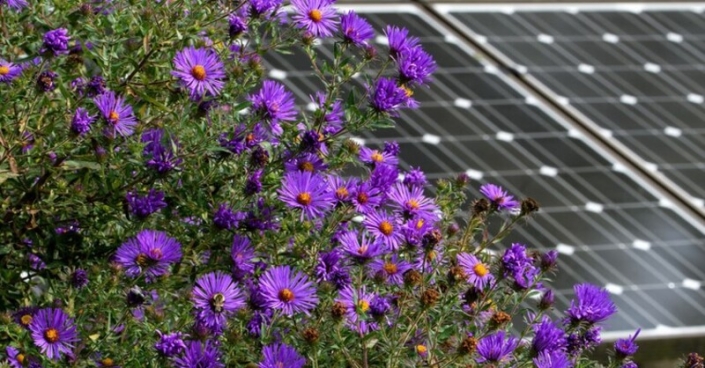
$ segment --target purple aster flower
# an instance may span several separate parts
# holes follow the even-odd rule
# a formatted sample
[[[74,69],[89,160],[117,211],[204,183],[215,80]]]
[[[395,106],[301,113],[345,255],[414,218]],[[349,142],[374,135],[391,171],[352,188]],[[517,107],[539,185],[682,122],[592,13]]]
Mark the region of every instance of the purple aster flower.
[[[368,22],[353,11],[350,11],[340,16],[340,26],[343,39],[346,42],[357,46],[361,46],[367,44],[367,41],[373,38],[375,34],[373,27]]]
[[[335,249],[328,252],[323,252],[319,253],[318,261],[314,270],[318,282],[327,281],[331,281],[335,273],[340,270],[342,262],[339,261],[341,260],[340,253]]]
[[[601,327],[592,325],[593,326],[586,330],[570,334],[567,339],[567,351],[570,356],[578,356],[585,350],[591,349],[598,345],[602,342],[601,335]]]
[[[431,75],[436,69],[436,63],[432,57],[419,46],[415,46],[399,54],[396,59],[400,82],[405,85],[414,84],[424,84],[431,81]]]
[[[76,111],[72,120],[70,129],[74,133],[80,136],[84,135],[89,131],[92,124],[95,121],[96,117],[89,114],[87,110],[81,107],[77,107]]]
[[[342,101],[338,100],[333,101],[329,106],[326,106],[327,98],[326,93],[319,91],[313,96],[310,96],[312,102],[316,105],[317,111],[325,110],[323,118],[324,122],[328,124],[323,129],[324,134],[333,134],[337,133],[341,130],[344,118],[344,113],[342,103]]]
[[[618,359],[623,359],[629,356],[633,356],[638,350],[638,345],[634,342],[642,329],[638,329],[634,335],[627,338],[622,338],[617,340],[614,345],[615,352]]]
[[[308,172],[302,172],[297,171],[287,173],[282,180],[282,186],[278,191],[279,199],[289,206],[295,208],[301,209],[301,220],[306,219],[310,220],[321,217],[332,208],[334,202],[325,181],[319,175]]]
[[[249,2],[251,7],[251,11],[255,17],[261,15],[265,15],[274,10],[281,5],[283,0],[250,0]]]
[[[273,311],[268,309],[269,310],[255,310],[252,317],[248,322],[246,326],[247,331],[251,336],[259,338],[261,335],[262,327],[267,326],[270,322],[273,316]]]
[[[231,249],[231,257],[233,261],[233,274],[237,279],[241,279],[247,275],[251,275],[255,269],[254,259],[256,255],[254,248],[252,247],[250,239],[244,236],[239,235],[235,235],[233,241]]]
[[[400,87],[395,80],[387,78],[380,78],[376,83],[371,94],[370,104],[375,111],[382,113],[390,113],[395,114],[395,111],[406,104],[409,98],[409,96],[404,88]]]
[[[182,332],[176,332],[165,334],[158,330],[157,331],[159,337],[159,341],[155,343],[154,348],[161,356],[166,357],[172,357],[180,354],[187,348],[182,338]]]
[[[543,294],[538,304],[538,305],[540,309],[545,310],[551,308],[555,302],[555,296],[553,291],[549,289]]]
[[[8,84],[22,73],[22,68],[19,66],[0,58],[0,83],[8,83]]]
[[[334,175],[329,175],[326,180],[329,188],[329,192],[333,193],[334,200],[338,203],[348,203],[351,201],[352,195],[356,182],[355,178],[342,179],[344,178]]]
[[[57,86],[55,80],[58,76],[58,74],[52,71],[44,71],[39,74],[37,80],[37,86],[40,91],[46,92],[50,92],[54,90]]]
[[[639,368],[637,364],[632,361],[629,361],[625,363],[619,368]],[[696,368],[696,366],[688,366],[688,368]]]
[[[56,360],[60,358],[62,353],[70,355],[73,354],[73,343],[79,341],[77,330],[73,320],[61,309],[46,308],[38,311],[32,320],[29,327],[33,341],[49,359]]]
[[[375,295],[372,299],[369,306],[369,311],[370,315],[374,317],[376,320],[380,320],[384,318],[386,314],[390,311],[392,306],[390,298],[383,296]]]
[[[496,363],[504,363],[513,359],[512,353],[519,343],[518,339],[510,335],[505,337],[505,331],[499,331],[494,334],[485,336],[479,340],[477,347],[477,354],[480,356],[475,359],[479,363],[483,363],[487,362]]]
[[[532,341],[532,352],[537,355],[544,352],[561,351],[565,350],[567,343],[565,332],[554,324],[548,316],[543,316],[542,320],[532,326],[535,335]]]
[[[556,268],[558,254],[557,250],[552,250],[542,254],[540,259],[541,263],[541,267],[542,271],[546,272],[552,270]]]
[[[395,141],[388,141],[384,142],[384,147],[383,151],[388,154],[390,155],[397,156],[400,154],[400,149],[401,151],[399,144]]]
[[[203,342],[196,340],[187,342],[185,352],[182,356],[174,359],[173,362],[175,368],[223,368],[226,366],[220,360],[220,352],[217,344],[210,340]]]
[[[231,14],[228,19],[229,27],[229,35],[233,38],[237,37],[248,30],[247,18],[236,14]]]
[[[51,52],[56,56],[68,53],[68,46],[70,38],[67,29],[63,28],[59,28],[54,30],[49,31],[44,35],[43,40],[43,46],[40,52]]]
[[[285,170],[289,172],[294,171],[304,171],[314,173],[320,172],[326,170],[328,166],[316,153],[306,153],[300,154],[289,159],[284,163]]]
[[[537,357],[532,360],[537,368],[570,368],[574,366],[570,361],[565,353],[561,351],[545,351],[540,353]]]
[[[85,88],[86,95],[89,97],[94,97],[102,94],[107,91],[106,83],[103,77],[98,74],[90,79]]]
[[[227,322],[226,319],[235,311],[245,306],[245,295],[235,284],[230,276],[222,272],[211,272],[201,277],[197,280],[192,293],[192,298],[197,320],[217,334],[222,332]]]
[[[369,180],[370,184],[384,192],[386,192],[390,189],[393,184],[399,181],[399,171],[396,165],[388,164],[382,165],[375,165],[370,175]]]
[[[443,263],[443,251],[440,247],[436,250],[433,249],[427,250],[423,248],[419,248],[414,263],[412,267],[422,273],[431,273],[439,266]]]
[[[575,323],[583,321],[591,324],[604,321],[617,312],[617,308],[611,300],[607,291],[589,283],[574,285],[574,290],[576,294],[576,300],[572,300],[570,306],[566,312],[571,322]]]
[[[133,278],[144,274],[147,282],[152,282],[158,277],[167,273],[171,264],[178,262],[182,256],[180,243],[174,239],[169,237],[163,232],[151,230],[143,230],[120,246],[115,255],[115,261],[124,267],[126,275]]]
[[[180,79],[182,85],[186,86],[190,92],[190,96],[192,100],[200,100],[207,92],[213,96],[217,96],[224,85],[223,79],[225,78],[224,67],[217,54],[209,49],[188,47],[177,53],[174,59],[175,70],[170,73]]]
[[[527,254],[525,246],[518,243],[513,243],[511,247],[506,250],[502,258],[502,265],[504,272],[504,277],[513,277],[518,285],[523,289],[525,289],[534,284],[538,275],[538,270],[533,266],[534,259]]]
[[[414,187],[410,189],[409,187],[401,183],[393,185],[388,195],[393,207],[395,208],[406,218],[414,217],[427,218],[431,218],[438,209],[433,200],[424,196],[422,187]]]
[[[366,214],[363,224],[369,233],[373,235],[377,240],[381,240],[389,250],[395,251],[399,249],[403,240],[403,235],[401,231],[401,227],[395,217],[390,215],[383,211],[373,211]]]
[[[246,195],[250,196],[260,192],[262,189],[262,184],[261,180],[263,175],[263,169],[258,169],[251,173],[247,178],[245,183],[244,192]]]
[[[5,362],[9,364],[13,368],[23,368],[23,364],[25,360],[25,355],[23,354],[17,349],[11,346],[7,346],[5,350],[7,358]]]
[[[346,287],[352,284],[352,280],[347,268],[341,268],[333,272],[331,276],[331,280],[336,290],[341,290]]]
[[[126,199],[128,204],[128,208],[131,214],[143,219],[152,214],[164,208],[166,208],[167,204],[164,200],[165,195],[164,192],[151,189],[146,195],[142,196],[133,191],[128,192],[126,195]]]
[[[6,5],[16,11],[19,11],[28,6],[28,4],[26,0],[0,0],[0,6]]]
[[[387,152],[362,146],[359,151],[359,157],[360,161],[369,165],[391,165],[395,166],[398,165],[398,158],[394,155]]]
[[[256,93],[248,98],[252,103],[253,112],[257,114],[271,124],[281,121],[291,121],[295,120],[297,113],[293,94],[289,91],[281,84],[274,81],[268,80],[263,83],[262,88]],[[281,127],[276,126],[272,126],[273,133],[277,136],[282,133]]]
[[[369,182],[359,182],[356,186],[352,187],[352,191],[349,193],[350,199],[357,212],[364,214],[372,212],[382,204],[384,192],[374,186]],[[336,189],[336,198],[338,194]]]
[[[310,282],[305,274],[294,270],[288,266],[278,266],[267,270],[261,277],[259,282],[262,295],[268,308],[279,310],[287,316],[302,312],[308,315],[311,310],[317,305],[318,301],[314,284]]]
[[[113,91],[108,91],[98,96],[93,100],[103,117],[108,125],[108,134],[112,136],[116,133],[126,137],[133,134],[137,121],[133,113],[133,109],[130,105],[125,103],[123,98],[117,96]]]
[[[32,306],[28,307],[23,307],[13,313],[13,318],[16,323],[24,328],[28,329],[37,312],[39,308]]]
[[[458,264],[465,273],[469,283],[473,284],[477,289],[482,290],[493,285],[494,281],[494,276],[490,273],[489,266],[477,259],[474,255],[466,253],[461,253],[457,255]]]
[[[219,206],[217,211],[214,214],[213,222],[215,226],[221,229],[227,229],[229,230],[237,228],[239,225],[240,221],[244,220],[245,214],[241,212],[236,212],[231,209],[227,204],[224,203]]]
[[[384,252],[384,247],[382,243],[372,238],[367,234],[363,233],[360,238],[357,231],[346,231],[339,236],[339,241],[346,254],[352,259],[359,263],[363,263],[370,260],[375,257],[376,257]]]
[[[141,141],[146,144],[143,150],[143,154],[147,159],[146,166],[161,174],[167,173],[180,165],[183,160],[177,156],[175,150],[179,145],[177,140],[172,135],[166,134],[163,129],[156,128],[144,131],[141,137]]]
[[[387,36],[390,52],[390,57],[395,58],[401,53],[415,47],[419,44],[419,40],[417,37],[409,36],[407,28],[400,28],[389,24],[385,29],[385,35]]]
[[[412,265],[410,263],[399,258],[397,254],[393,254],[388,260],[378,259],[373,260],[369,265],[370,273],[369,271],[371,277],[381,280],[391,285],[402,285],[404,281],[404,273],[412,269]]]
[[[30,268],[34,270],[42,270],[46,268],[46,265],[40,257],[32,253],[29,253],[28,258],[28,259],[30,263]]]
[[[372,301],[376,296],[374,293],[368,293],[363,285],[359,290],[349,286],[340,291],[339,296],[336,302],[344,306],[346,310],[345,315],[345,324],[354,331],[363,335],[379,328],[378,324],[375,322],[370,313],[370,305]]]
[[[70,275],[70,279],[71,285],[75,288],[80,289],[84,287],[89,283],[88,276],[87,272],[85,270],[81,269],[77,269]]]
[[[317,37],[331,37],[337,24],[337,15],[336,10],[333,6],[333,1],[329,0],[291,0],[291,4],[294,8],[294,14],[292,18],[297,27],[301,28]]]
[[[410,187],[423,187],[427,184],[427,180],[424,173],[420,168],[416,168],[410,167],[410,171],[404,176],[403,183],[404,184]]]
[[[488,198],[491,202],[494,207],[499,210],[511,210],[515,209],[519,207],[519,203],[501,187],[497,185],[491,184],[485,184],[480,187],[480,192]]]
[[[269,345],[264,347],[262,351],[264,358],[259,364],[259,368],[280,368],[284,367],[289,368],[303,368],[306,363],[306,359],[302,356],[292,347],[281,343]]]

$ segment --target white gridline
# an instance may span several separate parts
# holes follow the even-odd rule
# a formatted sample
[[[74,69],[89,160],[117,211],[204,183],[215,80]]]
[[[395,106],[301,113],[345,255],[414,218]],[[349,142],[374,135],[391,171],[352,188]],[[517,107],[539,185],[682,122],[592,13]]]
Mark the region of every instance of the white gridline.
[[[455,173],[445,163],[443,160],[437,157],[427,150],[422,143],[420,135],[414,142],[412,136],[406,132],[401,126],[396,129],[398,129],[405,140],[419,144],[419,149],[433,159],[436,164],[445,171],[449,173]],[[669,288],[669,284],[673,285],[675,281],[679,284],[682,280],[671,280],[663,278],[664,284],[640,285],[636,287],[639,289],[648,289]],[[469,89],[466,86],[455,83],[451,80],[452,87],[464,94],[464,97],[476,97],[471,99],[474,105],[478,97]],[[660,321],[646,313],[639,304],[631,302],[631,306],[655,325],[658,325],[665,321]],[[639,224],[632,218],[627,215],[622,213],[622,217],[626,219],[636,226],[642,229],[644,234],[648,234],[647,239],[658,239],[650,231]],[[301,98],[307,99],[307,94],[297,85],[288,82],[288,86]],[[605,285],[611,281],[604,278],[602,274],[597,272],[584,262],[582,262],[585,269],[591,272],[597,278],[603,280]],[[681,321],[667,310],[660,310],[671,322],[677,325],[684,325]],[[615,270],[613,276],[621,281],[621,285],[628,287],[630,286],[628,278]],[[572,294],[572,290],[560,290],[558,297],[567,303]],[[406,114],[415,114],[420,116],[418,117],[428,123],[432,123],[433,119],[422,112],[424,111],[413,111]],[[672,244],[675,246],[693,244],[702,245],[702,239],[690,239],[682,242]],[[447,90],[451,95],[455,95],[452,88],[437,81],[434,85],[435,88],[439,88]],[[697,308],[705,314],[705,310],[699,304],[692,300],[687,295],[683,295],[684,299]],[[458,162],[458,158],[451,154],[441,145],[438,148],[446,154],[447,158],[456,161],[456,164],[463,164]],[[459,140],[449,139],[454,136],[450,134],[445,134],[440,137],[442,141],[457,144]],[[526,104],[526,100],[512,99],[502,100],[503,103]],[[565,182],[558,183],[572,191],[575,196],[581,198],[581,194],[571,187]],[[533,158],[539,167],[548,163],[541,162],[534,158],[530,151],[524,150],[523,154]],[[606,261],[594,252],[585,252],[594,258],[598,262],[604,262]],[[650,263],[640,257],[636,257],[638,262],[647,267],[652,267],[653,263]],[[300,81],[309,89],[316,88],[311,82],[304,79]],[[578,240],[564,230],[564,234],[575,244],[580,244]],[[660,266],[666,266],[666,268],[672,268],[661,260],[652,256],[652,262],[656,262],[661,263]],[[405,120],[410,126],[421,132],[417,124],[412,120]],[[613,208],[617,213],[621,213],[621,209],[631,207],[627,205],[615,206]],[[572,275],[576,279],[580,279],[579,275],[575,274],[571,269],[563,269],[562,272],[566,272]],[[525,234],[529,244],[539,244],[535,240],[530,237],[530,234]],[[492,126],[491,121],[484,116],[475,116],[481,119],[490,126]],[[547,151],[547,157],[551,157],[555,163],[560,163],[559,159]],[[474,156],[471,151],[467,150],[464,146],[460,146],[461,150],[469,156]],[[559,212],[565,209],[555,208],[547,208],[545,212],[549,213],[554,211]],[[457,111],[453,111],[459,120],[466,123],[462,116]],[[570,173],[571,171],[559,166],[558,169],[561,173]],[[696,267],[692,271],[696,272],[705,278],[705,274]],[[636,326],[636,322],[627,315],[623,317]],[[423,19],[433,26],[438,28],[438,26],[425,17]],[[463,58],[470,58],[469,53],[456,55]],[[592,221],[589,216],[581,216],[587,223]],[[599,249],[609,249],[610,245],[599,245]],[[623,227],[621,230],[628,236],[632,236],[636,239],[633,234],[629,234]],[[288,64],[285,58],[280,58],[279,63]],[[619,247],[623,244],[615,240],[614,247]],[[601,197],[601,193],[597,192],[593,190],[592,194],[598,196],[597,198]],[[507,188],[515,192],[519,192],[509,184]],[[644,207],[644,204],[635,203],[631,206]],[[660,212],[659,212],[665,222],[670,220]],[[442,102],[440,104],[446,104],[451,107],[452,101]],[[534,145],[533,149],[539,150],[543,150],[542,147]],[[472,108],[467,111],[473,114],[478,114]],[[689,265],[686,260],[681,259],[683,265]],[[566,206],[566,209],[574,210],[574,206]],[[648,203],[647,207],[653,207],[655,203]],[[603,168],[601,169],[607,173],[610,168]],[[678,258],[677,252],[672,252],[674,257]],[[448,48],[447,52],[454,53],[454,50]],[[611,237],[610,234],[602,232],[607,237]],[[553,234],[543,234],[551,238]],[[417,13],[417,15],[422,15],[412,10],[410,13]],[[486,171],[490,171],[490,167],[485,167]],[[554,238],[556,245],[560,241]],[[564,201],[569,202],[566,198],[560,198]],[[629,298],[623,298],[628,302],[630,302]],[[287,75],[293,75],[288,70]],[[616,183],[621,184],[619,180],[615,180]],[[543,183],[548,186],[548,181]],[[661,242],[661,246],[667,243]],[[670,249],[670,247],[664,247],[664,249]],[[368,142],[374,141],[371,138]],[[488,106],[493,106],[493,104],[488,104]],[[472,139],[481,139],[479,138],[469,138]],[[442,70],[438,71],[442,74]],[[502,173],[496,173],[501,175]],[[607,216],[606,212],[604,215]],[[677,224],[672,225],[677,226]]]

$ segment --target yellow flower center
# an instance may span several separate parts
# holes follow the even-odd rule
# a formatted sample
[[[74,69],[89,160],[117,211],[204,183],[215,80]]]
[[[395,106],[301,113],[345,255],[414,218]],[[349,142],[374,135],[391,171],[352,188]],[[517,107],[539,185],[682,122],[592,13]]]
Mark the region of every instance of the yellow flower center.
[[[358,306],[361,312],[366,312],[369,310],[370,306],[369,307],[369,302],[365,300],[359,300],[358,302]]]
[[[342,198],[344,198],[348,196],[349,194],[348,190],[344,187],[341,187],[336,190],[336,196]]]
[[[416,229],[420,229],[422,228],[424,224],[424,220],[423,219],[419,219],[416,224]]]
[[[306,192],[301,192],[303,193],[298,194],[296,198],[297,203],[306,206],[310,204],[312,200],[310,193]]]
[[[286,302],[290,302],[294,300],[294,294],[290,289],[286,288],[282,290],[281,290],[278,295],[280,300]]]
[[[420,344],[415,347],[417,353],[420,354],[425,354],[427,352],[427,348],[423,345]]]
[[[45,330],[44,335],[45,339],[50,343],[56,343],[59,339],[59,331],[53,328],[48,328],[50,329]]]
[[[27,326],[31,323],[32,319],[32,316],[28,314],[24,314],[26,315],[21,316],[20,321],[23,326]]]
[[[392,233],[394,228],[392,224],[388,221],[385,220],[380,223],[379,228],[380,231],[383,235],[388,236]]]
[[[140,267],[146,267],[149,263],[147,255],[143,253],[141,253],[136,256],[135,261]]]
[[[413,96],[414,93],[411,89],[404,85],[402,85],[401,88],[405,91],[406,97],[410,97]]]
[[[420,206],[419,202],[415,199],[410,199],[406,204],[413,210],[417,210]]]
[[[105,358],[101,360],[102,365],[106,367],[113,367],[114,365],[114,361],[110,358]]]
[[[191,74],[193,78],[199,81],[201,81],[205,80],[206,76],[206,71],[203,65],[198,64],[200,65],[195,65],[191,70]]]
[[[397,265],[390,262],[386,262],[383,267],[384,270],[390,275],[396,274],[398,270]]]
[[[20,353],[14,358],[21,364],[23,364],[25,360],[25,355]]]
[[[306,162],[301,162],[298,166],[298,168],[302,171],[309,172],[313,172],[314,170],[314,166],[311,162],[305,161]]]
[[[254,141],[255,139],[255,137],[253,133],[249,133],[248,135],[247,133],[246,139],[245,137],[246,142],[250,143]]]
[[[3,66],[5,65],[1,66],[0,67],[0,75],[4,75],[2,76],[9,74],[10,70],[11,69],[7,66]]]
[[[383,155],[377,151],[375,150],[371,155],[371,160],[375,162],[382,162],[384,159]]]
[[[481,277],[485,276],[488,272],[488,270],[485,265],[481,263],[477,263],[473,268],[473,270],[477,276]]]
[[[321,11],[318,9],[313,9],[308,13],[309,17],[312,21],[317,23],[319,22],[323,19],[323,15]]]
[[[111,111],[108,115],[108,120],[114,124],[118,122],[119,118],[119,114],[115,111]]]
[[[437,254],[435,251],[431,250],[426,255],[426,259],[430,261],[436,260]]]

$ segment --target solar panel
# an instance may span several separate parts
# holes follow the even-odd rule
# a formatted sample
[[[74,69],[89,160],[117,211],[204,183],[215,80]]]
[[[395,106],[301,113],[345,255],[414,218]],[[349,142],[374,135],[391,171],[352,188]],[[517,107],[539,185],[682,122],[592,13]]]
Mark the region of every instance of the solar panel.
[[[705,67],[701,64],[705,57],[705,20],[703,4],[669,4],[637,4],[509,5],[480,7],[461,5],[439,6],[438,9],[513,68],[524,74],[528,80],[551,94],[553,99],[586,122],[660,181],[675,187],[682,196],[699,208],[705,208],[705,169]]]
[[[357,11],[365,15],[378,30],[391,23],[407,27],[434,56],[439,66],[430,89],[418,89],[413,96],[421,102],[421,109],[404,111],[393,129],[373,131],[358,138],[367,145],[378,146],[387,139],[400,142],[402,167],[420,166],[431,179],[451,177],[465,171],[475,182],[473,187],[478,188],[481,182],[490,182],[502,185],[518,196],[530,196],[542,203],[541,213],[527,226],[518,229],[503,243],[521,242],[538,249],[558,249],[562,266],[559,276],[553,285],[557,290],[557,309],[564,311],[573,295],[572,284],[587,281],[608,287],[621,311],[607,328],[618,336],[640,327],[646,330],[662,326],[683,327],[700,325],[705,299],[698,282],[705,274],[689,260],[703,257],[704,228],[599,145],[589,139],[494,66],[477,58],[473,49],[459,40],[416,6],[369,6],[353,7]],[[282,81],[296,94],[300,105],[307,105],[311,94],[320,86],[302,55],[273,55],[267,59],[276,76],[287,75]],[[324,44],[318,47],[330,59],[329,45]],[[657,294],[662,297],[657,304],[651,295]],[[689,251],[692,259],[683,255]]]

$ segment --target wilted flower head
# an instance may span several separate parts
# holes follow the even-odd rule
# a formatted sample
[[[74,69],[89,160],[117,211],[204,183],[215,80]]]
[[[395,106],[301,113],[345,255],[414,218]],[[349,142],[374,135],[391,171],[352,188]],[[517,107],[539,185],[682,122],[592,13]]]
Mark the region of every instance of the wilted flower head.
[[[88,279],[88,275],[86,271],[82,269],[76,269],[70,276],[70,281],[73,287],[79,289],[84,287],[88,285],[89,280]]]
[[[46,308],[38,311],[32,320],[29,327],[33,341],[49,359],[58,360],[62,354],[73,354],[73,343],[79,341],[77,330],[73,320],[61,309]]]

